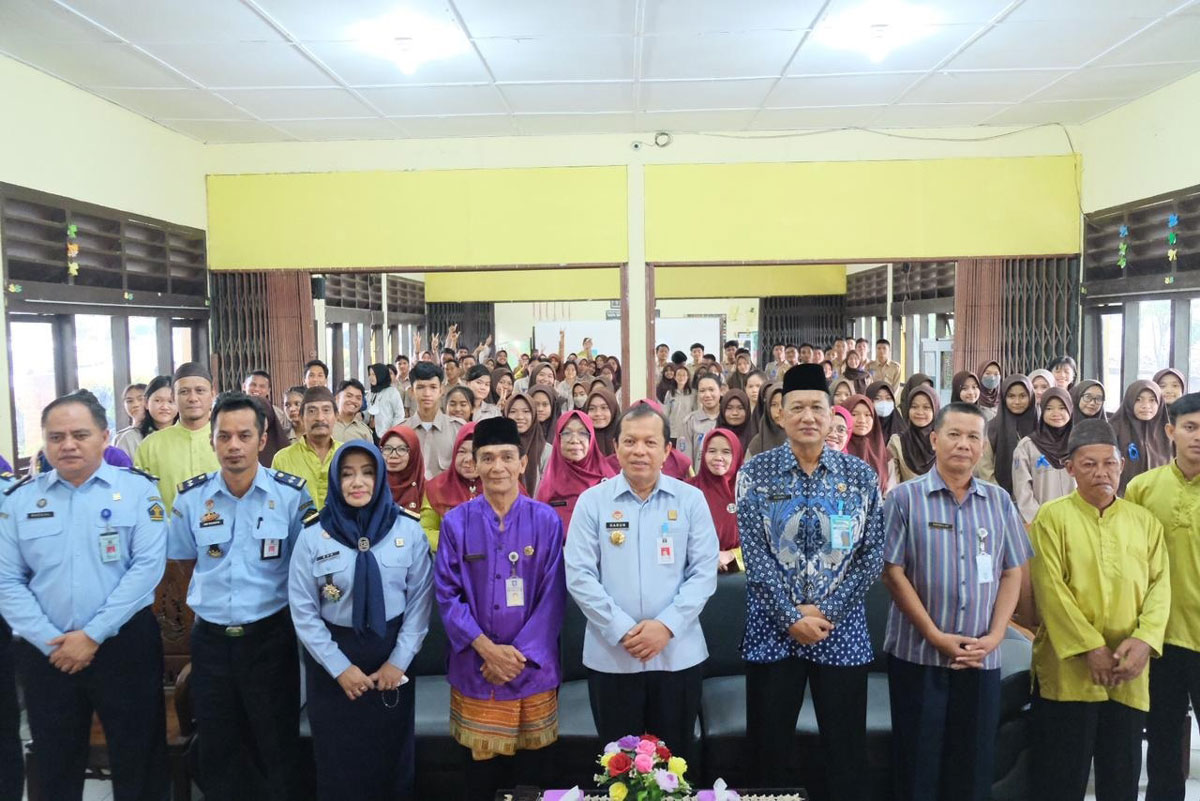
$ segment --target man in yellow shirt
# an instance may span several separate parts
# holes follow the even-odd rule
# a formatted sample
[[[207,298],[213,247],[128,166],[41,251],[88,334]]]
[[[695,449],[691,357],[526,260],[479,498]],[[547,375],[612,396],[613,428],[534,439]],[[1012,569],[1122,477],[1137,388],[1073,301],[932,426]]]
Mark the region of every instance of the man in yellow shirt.
[[[1155,661],[1150,671],[1150,709],[1147,719],[1147,801],[1182,801],[1185,794],[1185,777],[1180,768],[1184,753],[1184,725],[1190,695],[1193,708],[1200,708],[1200,392],[1181,396],[1168,409],[1167,433],[1175,445],[1175,461],[1135,477],[1126,488],[1125,499],[1146,508],[1161,522],[1171,569],[1171,608],[1165,632],[1162,658]]]
[[[158,478],[160,494],[167,509],[171,509],[180,484],[192,477],[221,469],[211,443],[210,415],[214,398],[211,376],[207,368],[197,362],[187,362],[178,366],[173,377],[173,391],[179,414],[179,420],[173,425],[152,433],[139,446],[134,459],[135,467]]]
[[[1166,548],[1160,522],[1143,507],[1116,497],[1123,463],[1112,428],[1104,421],[1086,420],[1074,426],[1068,441],[1066,469],[1078,484],[1075,492],[1042,506],[1032,524],[1031,537],[1035,553],[1031,563],[1032,584],[1042,622],[1033,647],[1034,692],[1032,722],[1034,798],[1043,801],[1083,801],[1094,758],[1097,799],[1137,799],[1141,762],[1141,737],[1149,700],[1149,678],[1146,668],[1150,655],[1160,656],[1169,612],[1171,591]]]
[[[330,464],[336,451],[343,443],[333,440],[332,432],[336,418],[333,394],[326,386],[309,387],[305,392],[301,407],[301,416],[305,434],[287,447],[277,452],[272,461],[271,469],[280,470],[304,478],[315,506],[319,510],[323,508],[328,490]]]

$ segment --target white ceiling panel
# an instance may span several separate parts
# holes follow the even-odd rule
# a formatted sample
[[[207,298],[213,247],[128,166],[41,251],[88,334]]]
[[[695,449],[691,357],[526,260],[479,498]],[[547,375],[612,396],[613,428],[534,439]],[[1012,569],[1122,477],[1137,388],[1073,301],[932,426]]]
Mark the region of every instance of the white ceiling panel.
[[[456,0],[455,4],[460,12],[471,35],[476,38],[570,36],[585,33],[592,35],[621,35],[630,36],[634,33],[635,7],[633,0]]]
[[[923,73],[882,73],[844,76],[813,76],[783,79],[767,99],[766,108],[796,108],[808,106],[834,106],[843,104],[862,105],[891,103],[898,99],[905,90],[919,80]]]
[[[90,42],[119,41],[116,37],[109,35],[93,24],[62,6],[42,0],[4,0],[0,5],[0,45],[16,39],[28,39],[46,42]]]
[[[879,105],[866,106],[821,107],[789,109],[763,109],[755,118],[751,126],[751,130],[766,131],[784,131],[794,129],[820,129],[850,127],[869,127],[875,124],[881,112],[887,106]]]
[[[547,84],[504,84],[500,88],[514,113],[597,112],[629,112],[633,111],[635,86],[632,82],[615,83]]]
[[[1067,100],[1132,99],[1144,94],[1148,87],[1152,90],[1164,86],[1195,72],[1199,64],[1158,64],[1140,66],[1087,68],[1070,74],[1060,81],[1029,98],[1033,102]]]
[[[750,124],[757,112],[753,110],[705,110],[703,111],[680,111],[646,112],[639,115],[638,129],[644,131],[656,131],[660,130],[673,131],[705,131],[712,132],[745,130]]]
[[[641,104],[644,111],[662,111],[713,108],[759,108],[776,79],[760,79],[707,81],[645,81],[641,83]]]
[[[442,117],[407,117],[394,120],[410,137],[420,138],[495,136],[511,136],[519,133],[511,115],[461,115]]]
[[[248,6],[237,0],[79,0],[69,0],[69,5],[78,12],[128,40],[140,44],[151,42],[189,43],[243,41],[282,41],[278,33]]]
[[[314,89],[252,89],[248,90],[232,89],[221,90],[220,94],[261,119],[353,118],[373,115],[372,110],[354,97],[350,92],[339,88],[318,88]]]
[[[462,54],[425,63],[417,68],[413,74],[407,75],[395,64],[390,61],[365,53],[356,44],[345,42],[316,42],[303,45],[317,58],[349,85],[358,86],[424,85],[450,83],[485,83],[491,79],[485,66],[473,50]]]
[[[1200,15],[1178,14],[1151,27],[1130,41],[1121,45],[1095,62],[1096,66],[1107,66],[1172,62],[1200,62]]]
[[[800,31],[810,27],[822,5],[821,0],[743,0],[737,3],[726,0],[645,0],[645,32],[649,34],[680,34],[764,30]]]
[[[212,93],[202,89],[143,89],[108,88],[101,90],[104,97],[142,115],[156,119],[245,120],[251,118],[248,114]]]
[[[902,103],[927,103],[1016,102],[1045,87],[1053,81],[1069,73],[1065,71],[1041,70],[1011,70],[970,72],[952,71],[934,73],[904,95]]]
[[[292,120],[274,123],[278,127],[300,140],[365,140],[394,139],[401,135],[400,128],[387,120],[376,118],[362,118],[358,119],[334,119]]]
[[[1051,123],[1076,124],[1084,122],[1120,106],[1119,100],[1114,107],[1114,101],[1104,100],[1082,100],[1039,103],[1025,103],[1011,106],[987,120],[987,125],[1033,125]]]
[[[805,41],[788,69],[788,76],[907,71],[917,70],[924,71],[932,69],[979,30],[977,25],[937,25],[927,37],[904,47],[896,49],[879,62],[872,62],[864,53],[833,49],[811,37]]]
[[[981,104],[926,104],[894,105],[883,108],[875,123],[881,127],[913,128],[920,127],[954,127],[978,125],[984,120],[1007,107],[1003,104],[979,103]]]
[[[450,21],[455,19],[446,0],[403,0],[402,4],[396,0],[339,0],[331,1],[297,0],[253,0],[265,13],[299,41],[343,41],[352,38],[351,27],[363,21],[377,19],[395,11],[400,7],[435,19]]]
[[[566,135],[589,134],[629,133],[636,130],[636,115],[629,113],[603,114],[519,114],[514,117],[519,132],[528,135]]]
[[[596,37],[578,36],[531,39],[489,39],[477,41],[477,45],[497,80],[501,82],[558,81],[571,80],[630,80],[634,78],[634,56],[635,44],[633,36],[618,36]]]
[[[198,44],[157,44],[146,46],[154,55],[176,66],[191,78],[208,87],[271,87],[332,86],[333,81],[291,44],[244,42],[232,42],[227,44],[206,43]]]
[[[669,35],[645,38],[643,62],[643,77],[654,79],[761,77],[780,75],[803,35],[794,31],[755,31],[751,32],[723,34]]]
[[[1067,68],[1082,66],[1136,31],[1141,26],[1124,19],[1083,17],[1069,25],[1056,21],[1004,22],[988,31],[947,66],[952,69],[1000,69]]]
[[[1153,19],[1166,14],[1184,5],[1185,0],[1026,0],[1017,7],[1007,19],[1014,21],[1030,21],[1049,20],[1071,23],[1084,18],[1131,19]]]
[[[465,114],[502,114],[508,111],[497,88],[489,84],[430,87],[369,88],[359,90],[361,94],[387,116],[419,116]]]
[[[205,143],[247,143],[281,141],[293,141],[293,137],[283,133],[265,123],[254,121],[166,120],[162,120],[164,125]]]
[[[1025,0],[970,0],[950,0],[950,2],[929,2],[929,0],[910,0],[918,5],[931,6],[935,9],[937,23],[944,25],[969,25],[977,27],[990,23],[1007,10]],[[831,14],[848,7],[858,6],[861,0],[833,0],[830,11]],[[1028,0],[1032,2],[1044,2],[1047,0]]]
[[[189,85],[185,79],[126,44],[104,43],[47,46],[27,40],[17,40],[3,44],[3,50],[10,55],[84,88],[112,86],[137,87],[184,87]]]

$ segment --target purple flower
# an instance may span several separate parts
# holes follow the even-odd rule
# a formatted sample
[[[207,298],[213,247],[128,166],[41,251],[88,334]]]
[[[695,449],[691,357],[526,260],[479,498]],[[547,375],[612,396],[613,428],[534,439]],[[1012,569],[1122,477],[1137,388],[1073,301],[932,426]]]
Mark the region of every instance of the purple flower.
[[[672,792],[678,789],[679,783],[679,778],[673,773],[666,770],[659,769],[654,771],[654,778],[659,788],[665,792]]]
[[[631,751],[635,749],[640,741],[640,738],[632,735],[629,735],[618,739],[617,744],[621,750],[629,750]]]

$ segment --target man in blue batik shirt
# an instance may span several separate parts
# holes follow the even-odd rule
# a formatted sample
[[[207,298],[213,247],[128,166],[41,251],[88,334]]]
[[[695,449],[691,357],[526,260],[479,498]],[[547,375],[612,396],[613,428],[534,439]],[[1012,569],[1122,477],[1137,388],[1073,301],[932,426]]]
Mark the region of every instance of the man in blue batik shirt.
[[[881,574],[884,537],[882,509],[877,473],[862,460],[823,446],[833,420],[827,383],[820,365],[800,364],[785,372],[782,423],[789,442],[752,458],[737,475],[737,516],[747,575],[747,622],[742,648],[746,667],[748,739],[757,763],[756,779],[766,786],[787,786],[795,781],[787,768],[794,760],[795,729],[806,686],[810,684],[825,759],[824,774],[805,771],[812,797],[857,801],[866,798],[865,776],[867,669],[873,657],[866,622],[864,596]]]

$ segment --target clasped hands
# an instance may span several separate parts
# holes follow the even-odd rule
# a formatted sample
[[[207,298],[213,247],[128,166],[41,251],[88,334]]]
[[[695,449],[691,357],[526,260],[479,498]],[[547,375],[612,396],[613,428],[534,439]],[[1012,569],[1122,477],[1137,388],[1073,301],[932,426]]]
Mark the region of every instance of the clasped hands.
[[[512,645],[497,644],[482,634],[471,644],[484,662],[480,669],[482,677],[492,685],[502,685],[514,680],[526,667],[527,659],[521,651]]]
[[[378,670],[368,675],[355,665],[350,666],[337,676],[336,680],[350,701],[356,700],[370,690],[388,691],[396,689],[400,686],[404,678],[404,672],[390,663],[385,662]]]
[[[1086,657],[1091,678],[1094,683],[1100,686],[1111,688],[1137,678],[1145,670],[1150,654],[1150,648],[1148,644],[1138,639],[1130,637],[1121,642],[1115,651],[1105,646],[1087,652]]]
[[[620,643],[630,655],[639,660],[645,662],[658,655],[666,646],[673,635],[670,629],[660,621],[652,618],[638,623],[621,638]]]

